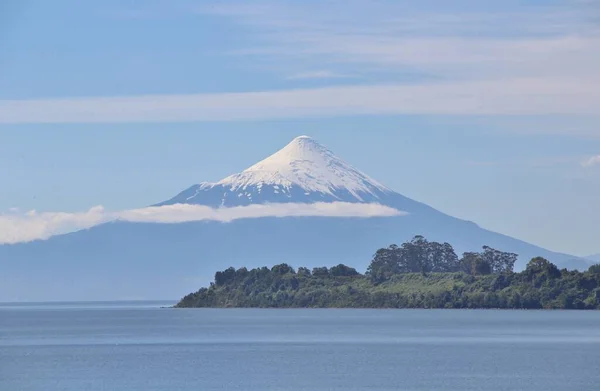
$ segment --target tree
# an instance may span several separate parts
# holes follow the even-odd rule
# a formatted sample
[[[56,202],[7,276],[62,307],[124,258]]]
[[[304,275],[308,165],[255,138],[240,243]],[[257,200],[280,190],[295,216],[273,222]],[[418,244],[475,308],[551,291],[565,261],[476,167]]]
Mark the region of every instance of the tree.
[[[217,272],[216,271],[214,280],[216,285],[219,286],[223,285],[230,281],[232,281],[235,277],[236,271],[233,267],[229,267],[229,268],[221,272]]]
[[[473,252],[465,252],[459,262],[460,264],[460,271],[461,271],[468,274],[472,274],[472,266],[475,259],[480,254]]]
[[[354,268],[341,264],[338,265],[330,268],[329,270],[329,274],[334,277],[343,277],[356,276],[360,274]]]
[[[321,278],[330,276],[329,275],[329,271],[327,267],[314,267],[312,271],[312,275],[315,277],[321,277]]]
[[[600,274],[600,264],[596,264],[589,267],[588,272],[595,274]]]
[[[409,242],[402,243],[399,261],[399,269],[408,272],[426,272],[431,270],[431,266],[428,261],[429,250],[430,244],[422,235],[417,235]]]
[[[304,267],[299,267],[297,273],[300,276],[311,276],[311,272],[308,268]]]
[[[477,257],[472,265],[472,269],[471,274],[474,275],[485,275],[490,274],[492,273],[492,269],[489,263],[480,257]]]
[[[246,267],[242,267],[238,269],[237,269],[235,274],[235,278],[238,279],[242,279],[246,277],[249,273],[248,269]]]
[[[455,272],[459,270],[459,260],[452,246],[448,243],[429,242],[426,252],[427,256],[427,268],[433,272]]]
[[[288,264],[277,265],[271,268],[263,267],[250,270],[229,268],[215,274],[215,282],[183,298],[177,307],[345,307],[418,308],[547,308],[600,309],[600,266],[593,267],[587,272],[560,270],[546,259],[539,257],[530,260],[525,270],[519,273],[499,272],[492,276],[484,276],[492,272],[492,266],[488,260],[494,260],[497,270],[510,270],[514,254],[500,252],[486,247],[482,253],[465,252],[459,262],[455,257],[453,249],[445,243],[429,242],[420,236],[400,247],[394,246],[379,250],[370,266],[371,274],[381,270],[395,274],[383,284],[373,280],[373,276],[362,276],[353,268],[340,264],[329,269],[325,267],[315,268],[312,273],[306,268],[299,268],[296,275]],[[420,264],[422,270],[453,270],[453,262],[468,274],[460,273],[417,274],[405,275],[411,265]]]
[[[290,273],[291,274],[295,274],[295,272],[293,268],[287,264],[285,263],[281,263],[283,264],[276,265],[271,268],[271,272],[277,274],[286,274]]]
[[[447,243],[430,242],[422,236],[416,235],[411,241],[403,243],[399,248],[397,245],[392,245],[387,248],[379,249],[374,256],[367,270],[367,274],[373,283],[379,283],[390,279],[392,275],[401,273],[454,272],[459,271],[460,267],[460,262],[452,246]]]
[[[399,268],[400,249],[397,245],[393,244],[386,248],[382,248],[378,250],[373,257],[373,259],[369,265],[366,273],[374,283],[380,283],[389,279],[392,275],[402,272]]]
[[[460,270],[468,274],[473,275],[484,275],[491,274],[492,268],[488,261],[484,260],[481,254],[473,252],[465,252],[460,262]]]
[[[545,279],[550,278],[559,278],[561,275],[561,273],[557,266],[542,257],[535,257],[529,261],[525,269],[525,273],[530,279],[536,276],[543,276]]]
[[[483,246],[483,252],[481,255],[483,260],[487,262],[491,267],[492,273],[499,273],[512,272],[514,268],[514,265],[518,257],[518,255],[514,253],[504,252],[494,249],[488,246]]]

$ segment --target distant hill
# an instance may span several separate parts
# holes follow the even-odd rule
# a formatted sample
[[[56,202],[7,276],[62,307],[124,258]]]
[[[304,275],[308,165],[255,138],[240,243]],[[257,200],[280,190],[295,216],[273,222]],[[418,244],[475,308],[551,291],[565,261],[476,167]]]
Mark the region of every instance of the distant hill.
[[[216,271],[228,265],[253,267],[284,262],[308,266],[346,264],[364,270],[372,256],[372,249],[402,242],[420,233],[433,240],[452,242],[458,252],[478,250],[484,245],[520,254],[516,269],[520,270],[531,257],[542,256],[562,267],[587,269],[588,261],[570,255],[553,252],[513,238],[486,230],[471,222],[452,217],[393,191],[350,165],[311,138],[302,135],[273,155],[238,174],[230,176],[216,183],[203,183],[192,186],[171,198],[155,205],[192,204],[221,208],[252,205],[327,202],[346,202],[358,204],[381,204],[408,213],[402,216],[361,218],[355,217],[270,217],[241,219],[226,223],[211,221],[171,224],[114,222],[42,241],[0,246],[0,301],[23,300],[98,300],[176,298],[209,282]]]

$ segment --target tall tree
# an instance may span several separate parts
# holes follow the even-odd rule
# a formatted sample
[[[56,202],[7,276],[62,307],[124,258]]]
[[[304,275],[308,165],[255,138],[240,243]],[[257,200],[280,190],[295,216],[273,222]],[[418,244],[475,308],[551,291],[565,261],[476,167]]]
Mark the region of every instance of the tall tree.
[[[403,243],[401,247],[403,251],[400,254],[400,265],[401,269],[406,269],[407,272],[430,272],[431,266],[428,262],[429,243],[422,235],[416,235],[411,241]]]
[[[390,247],[378,249],[367,269],[367,274],[373,282],[378,283],[382,282],[390,278],[394,274],[406,271],[399,268],[400,249],[397,245],[393,244]]]
[[[427,258],[430,270],[434,272],[455,272],[459,270],[459,260],[452,246],[448,243],[429,242],[427,254]]]
[[[544,280],[559,278],[561,275],[561,273],[557,266],[549,261],[542,257],[535,257],[529,261],[524,272],[523,272],[528,279],[533,282],[537,285],[541,284]]]
[[[418,235],[408,242],[403,243],[400,247],[393,245],[378,250],[367,270],[367,273],[373,282],[381,282],[389,279],[392,275],[400,273],[433,272],[455,272],[460,270],[460,262],[452,246],[447,243],[430,242],[422,236]]]
[[[475,275],[484,275],[492,273],[492,268],[488,261],[485,260],[480,253],[472,252],[465,252],[460,262],[460,270],[468,274]]]
[[[495,249],[488,246],[483,246],[483,252],[481,255],[483,260],[487,262],[491,267],[492,273],[499,273],[512,272],[514,268],[514,265],[518,257],[518,255],[514,253],[500,251]]]

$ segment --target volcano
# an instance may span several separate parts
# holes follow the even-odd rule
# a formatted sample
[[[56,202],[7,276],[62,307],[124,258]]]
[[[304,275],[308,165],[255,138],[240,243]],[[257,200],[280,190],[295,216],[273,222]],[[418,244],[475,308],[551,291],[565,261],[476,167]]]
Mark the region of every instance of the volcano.
[[[522,269],[530,258],[541,255],[562,267],[584,269],[589,265],[586,261],[570,255],[553,252],[511,237],[483,229],[474,223],[447,215],[427,205],[403,196],[350,165],[327,148],[308,136],[300,136],[272,155],[237,174],[231,175],[215,183],[203,182],[191,186],[168,200],[156,203],[154,207],[183,204],[201,205],[217,209],[265,205],[277,205],[283,209],[301,204],[345,203],[386,206],[402,212],[394,215],[370,217],[322,216],[253,217],[224,222],[209,220],[167,224],[118,221],[103,224],[89,229],[32,242],[0,246],[0,301],[97,300],[178,298],[185,294],[209,283],[216,271],[232,266],[258,267],[286,262],[296,266],[331,266],[342,262],[364,272],[377,248],[408,241],[415,235],[422,235],[431,240],[451,243],[458,254],[464,251],[478,251],[484,245],[519,254],[516,269]]]

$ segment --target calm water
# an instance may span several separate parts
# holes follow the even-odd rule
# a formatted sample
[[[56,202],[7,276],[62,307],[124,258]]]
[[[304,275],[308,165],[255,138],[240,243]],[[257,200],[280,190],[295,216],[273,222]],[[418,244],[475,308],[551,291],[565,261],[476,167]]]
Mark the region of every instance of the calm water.
[[[370,390],[560,390],[600,390],[600,312],[401,310],[188,310],[160,309],[156,303],[84,304],[0,305],[0,390],[80,391],[89,390]]]

